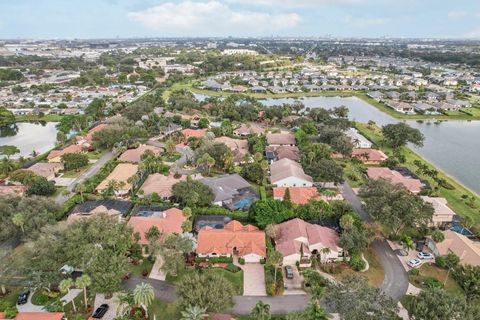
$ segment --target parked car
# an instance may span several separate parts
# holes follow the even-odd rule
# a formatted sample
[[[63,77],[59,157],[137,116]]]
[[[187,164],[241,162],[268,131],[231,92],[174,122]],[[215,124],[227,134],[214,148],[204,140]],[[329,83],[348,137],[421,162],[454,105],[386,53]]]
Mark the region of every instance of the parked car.
[[[293,268],[290,266],[285,266],[286,278],[289,279],[293,279],[294,277]]]
[[[421,265],[421,263],[422,263],[420,259],[416,258],[415,259],[409,260],[407,263],[407,265],[411,267],[411,268],[415,268]]]
[[[109,307],[107,304],[103,304],[98,308],[96,309],[92,316],[92,318],[99,319],[103,318],[103,317],[106,313],[108,311]]]
[[[434,259],[434,257],[432,253],[426,252],[419,252],[417,255],[418,258],[421,259]]]
[[[17,299],[17,304],[20,305],[26,304],[28,300],[28,298],[30,294],[30,290],[27,290],[21,293],[20,293]]]

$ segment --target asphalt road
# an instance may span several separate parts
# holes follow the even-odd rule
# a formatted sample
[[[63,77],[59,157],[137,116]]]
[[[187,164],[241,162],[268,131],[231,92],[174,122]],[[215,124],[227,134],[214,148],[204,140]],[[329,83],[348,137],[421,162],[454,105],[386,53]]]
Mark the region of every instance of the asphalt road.
[[[384,269],[384,279],[380,287],[381,290],[397,302],[406,294],[409,282],[407,273],[398,258],[385,240],[377,240],[371,246],[378,257]],[[371,218],[363,209],[360,201],[348,183],[344,183],[342,193],[345,199],[357,212],[364,221],[368,222],[372,222]]]
[[[115,156],[114,152],[110,151],[104,155],[94,163],[83,173],[69,184],[65,189],[70,193],[67,195],[61,194],[57,196],[55,200],[57,203],[62,205],[64,203],[72,196],[72,193],[76,184],[81,183],[94,175],[110,160]]]

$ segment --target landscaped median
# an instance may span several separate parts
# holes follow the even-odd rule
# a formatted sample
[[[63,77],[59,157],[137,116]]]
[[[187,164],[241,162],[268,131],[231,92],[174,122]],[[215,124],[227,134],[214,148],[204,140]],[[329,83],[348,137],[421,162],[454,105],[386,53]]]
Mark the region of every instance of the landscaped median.
[[[405,158],[405,162],[401,164],[417,174],[421,179],[429,182],[431,186],[438,186],[438,188],[435,192],[438,193],[438,196],[446,198],[450,207],[459,215],[463,217],[470,217],[478,229],[480,225],[480,199],[476,194],[469,190],[454,179],[432,165],[408,147],[402,147],[402,153]],[[393,152],[392,148],[382,141],[382,136],[381,129],[377,126],[357,122],[355,126],[359,131],[363,135],[371,141],[380,149],[385,152],[388,156],[392,156]],[[421,173],[418,167],[415,163],[421,163],[438,171],[437,180],[442,179],[445,181],[444,186],[439,186],[436,180],[431,177]]]

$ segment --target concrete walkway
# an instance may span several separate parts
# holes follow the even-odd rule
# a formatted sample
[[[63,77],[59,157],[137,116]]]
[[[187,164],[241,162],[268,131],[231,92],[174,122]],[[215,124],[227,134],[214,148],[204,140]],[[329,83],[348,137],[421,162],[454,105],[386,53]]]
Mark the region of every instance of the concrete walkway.
[[[75,299],[83,290],[81,289],[70,289],[70,291],[60,299],[63,303],[65,305],[69,303]]]
[[[34,290],[32,290],[30,295],[29,296],[26,304],[20,305],[17,304],[16,306],[18,311],[21,312],[46,312],[46,311],[43,306],[34,305],[31,300],[34,293]]]
[[[163,258],[161,255],[157,255],[155,262],[153,266],[149,275],[149,278],[152,279],[158,280],[165,281],[166,277],[166,275],[161,269],[161,268],[163,264]]]

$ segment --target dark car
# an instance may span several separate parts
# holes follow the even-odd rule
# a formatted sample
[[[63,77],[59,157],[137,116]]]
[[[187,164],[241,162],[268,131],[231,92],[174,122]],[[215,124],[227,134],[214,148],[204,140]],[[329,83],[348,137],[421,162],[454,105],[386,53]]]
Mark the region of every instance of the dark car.
[[[286,277],[288,279],[293,279],[294,277],[293,268],[291,266],[287,266],[285,267]]]
[[[26,304],[28,300],[29,294],[30,296],[30,291],[28,290],[19,294],[18,298],[17,299],[17,304],[20,305]]]
[[[106,304],[102,304],[99,308],[96,309],[91,318],[100,319],[105,315],[109,308],[110,307]]]

